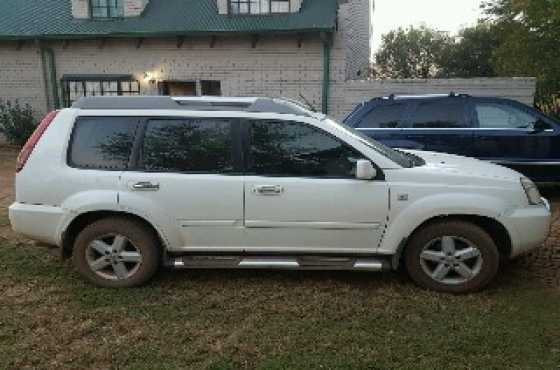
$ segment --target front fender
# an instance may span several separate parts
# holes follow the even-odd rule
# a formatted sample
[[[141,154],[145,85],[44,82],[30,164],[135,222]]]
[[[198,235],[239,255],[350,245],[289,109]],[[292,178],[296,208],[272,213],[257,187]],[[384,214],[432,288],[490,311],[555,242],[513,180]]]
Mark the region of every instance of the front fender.
[[[429,220],[437,217],[457,215],[470,215],[487,217],[498,221],[501,215],[507,212],[508,208],[508,204],[502,199],[492,196],[472,194],[463,194],[459,196],[456,192],[452,194],[442,194],[427,196],[411,202],[395,202],[390,213],[390,219],[384,236],[378,248],[378,253],[392,255],[398,253],[399,246],[420,226],[425,222]]]

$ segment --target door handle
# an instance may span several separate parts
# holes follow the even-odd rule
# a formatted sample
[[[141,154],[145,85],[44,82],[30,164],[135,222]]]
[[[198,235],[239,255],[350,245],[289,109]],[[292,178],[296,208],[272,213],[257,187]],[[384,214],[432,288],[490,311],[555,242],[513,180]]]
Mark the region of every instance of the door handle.
[[[158,183],[154,183],[147,181],[142,181],[144,182],[139,182],[135,183],[131,186],[132,190],[139,191],[157,191],[160,189],[160,185]]]
[[[283,187],[282,187],[278,185],[259,185],[261,186],[256,186],[252,189],[255,194],[269,196],[281,195],[284,191]]]

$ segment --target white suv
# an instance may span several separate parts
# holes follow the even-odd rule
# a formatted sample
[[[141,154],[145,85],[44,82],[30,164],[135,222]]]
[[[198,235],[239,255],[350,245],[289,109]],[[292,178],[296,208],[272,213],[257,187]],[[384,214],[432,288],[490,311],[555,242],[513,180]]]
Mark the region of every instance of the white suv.
[[[429,152],[392,150],[341,124],[288,100],[257,98],[96,97],[80,99],[73,107],[48,114],[19,155],[16,182],[16,202],[9,208],[13,229],[36,240],[60,246],[63,256],[71,257],[78,272],[91,282],[105,287],[131,287],[147,282],[162,265],[177,268],[252,268],[381,271],[405,267],[413,281],[426,288],[455,293],[473,292],[487,285],[496,275],[501,259],[512,258],[541,245],[550,230],[550,208],[533,183],[515,171],[473,159]]]

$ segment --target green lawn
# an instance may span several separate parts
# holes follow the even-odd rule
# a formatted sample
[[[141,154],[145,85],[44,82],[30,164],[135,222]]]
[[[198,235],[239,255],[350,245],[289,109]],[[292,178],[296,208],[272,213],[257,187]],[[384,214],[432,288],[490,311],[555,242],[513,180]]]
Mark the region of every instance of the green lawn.
[[[398,275],[332,272],[198,271],[164,271],[148,287],[130,290],[110,290],[95,288],[81,281],[67,261],[63,263],[47,249],[12,239],[0,239],[0,369],[38,368],[113,369],[171,369],[194,368],[229,369],[240,368],[284,369],[416,368],[420,369],[485,368],[554,369],[560,366],[560,295],[520,275],[521,266],[509,267],[496,284],[483,293],[470,296],[441,295],[420,290]],[[4,211],[0,216],[0,224],[5,224],[6,216]]]

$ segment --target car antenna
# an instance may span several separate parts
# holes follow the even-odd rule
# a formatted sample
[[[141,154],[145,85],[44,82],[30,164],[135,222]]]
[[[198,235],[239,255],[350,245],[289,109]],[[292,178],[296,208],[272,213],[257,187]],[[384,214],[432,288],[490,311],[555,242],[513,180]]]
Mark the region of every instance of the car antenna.
[[[316,109],[313,106],[307,98],[301,93],[299,93],[300,98],[302,99],[307,106],[312,112],[317,113]]]

